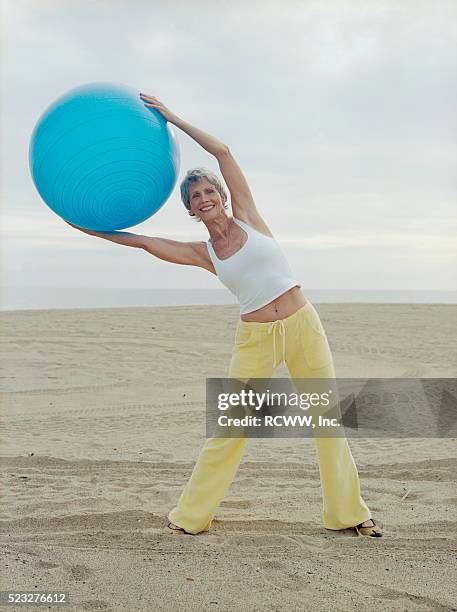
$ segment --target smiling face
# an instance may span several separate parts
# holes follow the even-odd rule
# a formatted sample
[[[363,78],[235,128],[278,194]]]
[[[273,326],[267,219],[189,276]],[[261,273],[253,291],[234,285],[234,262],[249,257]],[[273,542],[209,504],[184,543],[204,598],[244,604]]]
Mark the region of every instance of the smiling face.
[[[190,207],[190,212],[201,218],[204,221],[209,221],[220,215],[222,211],[224,211],[223,201],[221,196],[213,184],[206,179],[203,179],[190,185],[188,192]]]

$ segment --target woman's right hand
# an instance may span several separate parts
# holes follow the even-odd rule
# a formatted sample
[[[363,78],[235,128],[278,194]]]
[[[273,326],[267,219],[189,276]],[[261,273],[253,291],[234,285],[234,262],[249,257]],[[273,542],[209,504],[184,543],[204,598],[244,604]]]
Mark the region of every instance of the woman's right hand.
[[[65,220],[64,221],[70,226],[86,234],[102,238],[109,241],[119,244],[132,247],[140,248],[144,248],[144,241],[145,237],[142,235],[138,235],[133,233],[120,231],[115,231],[101,232],[85,229],[75,225]]]
[[[97,236],[101,236],[103,233],[91,230],[86,229],[75,225],[64,219],[63,220],[63,221],[72,227],[84,233],[91,235]]]

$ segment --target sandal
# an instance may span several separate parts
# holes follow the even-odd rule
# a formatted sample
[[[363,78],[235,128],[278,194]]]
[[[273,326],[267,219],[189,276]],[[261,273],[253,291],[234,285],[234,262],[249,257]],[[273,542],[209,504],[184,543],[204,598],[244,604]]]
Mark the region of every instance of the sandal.
[[[182,532],[186,534],[190,534],[182,528],[178,526],[173,524],[174,523],[169,522],[167,526],[168,530],[172,531],[173,532]]]
[[[373,522],[373,526],[362,527],[363,523],[355,526],[356,531],[358,535],[376,537],[382,537],[382,532],[380,528],[376,525],[375,521],[371,518],[366,520],[370,520]]]

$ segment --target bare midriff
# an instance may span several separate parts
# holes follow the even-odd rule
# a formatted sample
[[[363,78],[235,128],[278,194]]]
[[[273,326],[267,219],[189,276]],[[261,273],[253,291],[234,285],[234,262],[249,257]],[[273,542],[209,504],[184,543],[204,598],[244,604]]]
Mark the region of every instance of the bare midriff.
[[[306,304],[306,300],[299,286],[297,285],[290,289],[268,304],[257,310],[241,315],[241,320],[248,322],[271,322],[289,317]]]

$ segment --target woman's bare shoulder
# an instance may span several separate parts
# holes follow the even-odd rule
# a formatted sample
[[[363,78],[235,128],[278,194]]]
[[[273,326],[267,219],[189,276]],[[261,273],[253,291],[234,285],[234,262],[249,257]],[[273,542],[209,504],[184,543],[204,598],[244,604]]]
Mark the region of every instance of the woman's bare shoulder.
[[[237,213],[237,214],[234,218],[241,221],[254,229],[259,232],[269,237],[274,237],[270,229],[260,215],[258,214]]]

